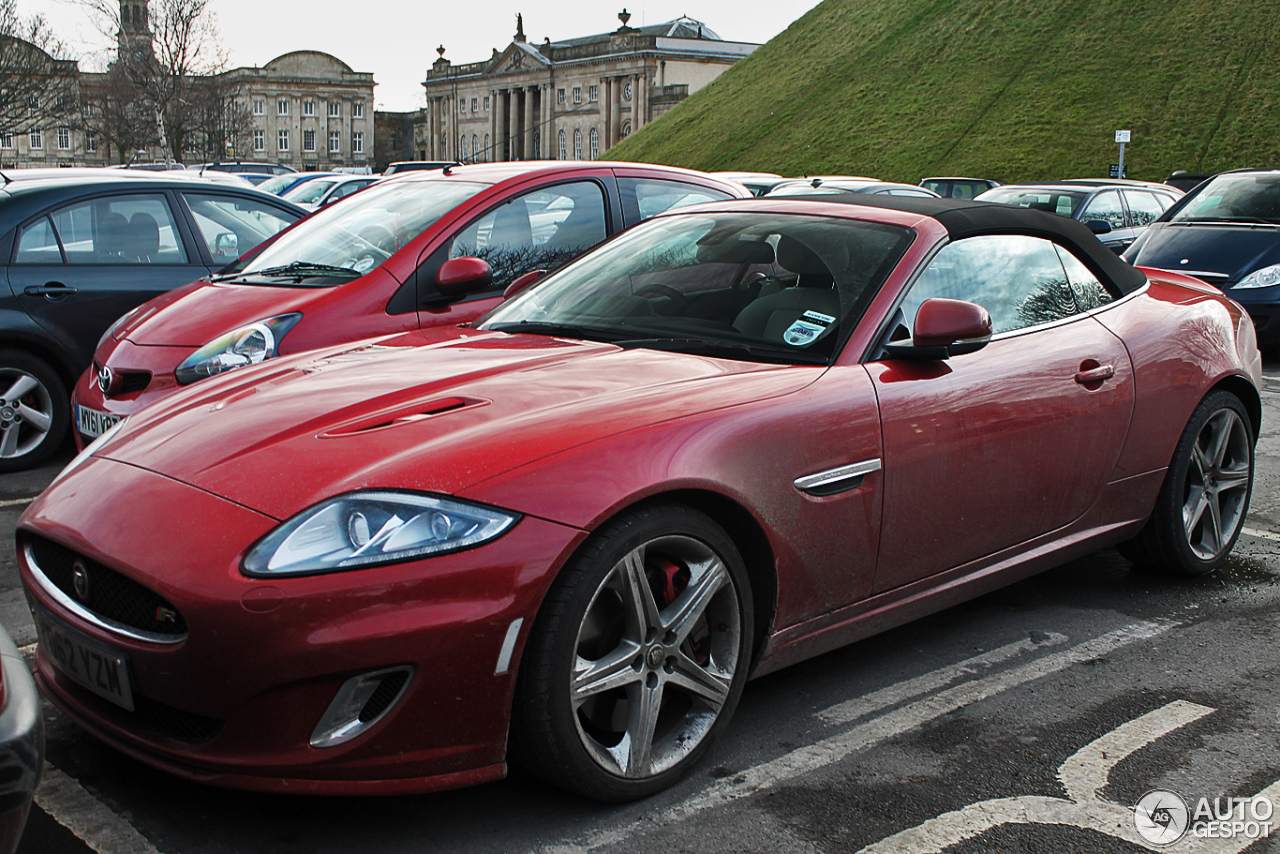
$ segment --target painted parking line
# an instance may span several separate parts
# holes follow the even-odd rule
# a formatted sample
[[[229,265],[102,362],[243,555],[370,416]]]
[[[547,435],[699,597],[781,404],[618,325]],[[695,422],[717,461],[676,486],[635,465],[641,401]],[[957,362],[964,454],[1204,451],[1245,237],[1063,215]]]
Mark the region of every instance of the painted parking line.
[[[32,503],[36,497],[32,497],[15,499],[0,500],[0,508],[23,506]]]
[[[1250,536],[1258,538],[1262,538],[1276,541],[1280,541],[1280,533],[1273,532],[1249,527],[1242,527],[1241,532]]]
[[[98,854],[159,854],[158,850],[153,846],[126,821],[112,811],[74,780],[58,769],[46,763],[41,782],[36,792],[35,801],[50,817],[68,829]]]
[[[803,775],[821,769],[952,712],[1081,663],[1095,660],[1131,643],[1155,637],[1179,624],[1173,620],[1138,622],[1061,651],[1003,671],[956,685],[863,722],[844,732],[796,750],[719,782],[689,799],[658,814],[617,828],[588,833],[579,842],[543,847],[542,854],[577,854],[614,846],[654,825],[668,825],[691,819],[705,811],[727,805]],[[828,710],[820,715],[838,713]]]

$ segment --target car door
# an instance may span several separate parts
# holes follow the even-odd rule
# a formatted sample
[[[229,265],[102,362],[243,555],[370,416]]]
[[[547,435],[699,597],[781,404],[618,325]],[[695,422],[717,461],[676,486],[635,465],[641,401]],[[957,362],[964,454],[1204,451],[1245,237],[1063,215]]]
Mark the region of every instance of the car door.
[[[115,319],[142,302],[202,276],[208,272],[175,214],[170,194],[154,189],[146,191],[103,194],[77,200],[42,214],[20,226],[8,274],[13,292],[25,312],[57,341],[79,366],[88,366],[98,338]]]
[[[1107,233],[1098,235],[1100,241],[1119,255],[1136,238],[1136,230],[1130,226],[1127,218],[1125,208],[1118,190],[1106,190],[1098,193],[1088,200],[1079,217],[1080,222],[1101,221],[1107,223],[1111,230]]]
[[[884,451],[884,515],[875,589],[880,592],[983,559],[1049,534],[1075,521],[1095,502],[1111,475],[1128,430],[1133,402],[1132,367],[1123,343],[1087,313],[1112,298],[1078,259],[1046,240],[1016,235],[972,237],[950,244],[937,253],[911,287],[901,306],[908,327],[919,305],[930,296],[963,299],[985,306],[992,315],[995,336],[982,351],[941,361],[882,360],[868,364],[881,410]]]

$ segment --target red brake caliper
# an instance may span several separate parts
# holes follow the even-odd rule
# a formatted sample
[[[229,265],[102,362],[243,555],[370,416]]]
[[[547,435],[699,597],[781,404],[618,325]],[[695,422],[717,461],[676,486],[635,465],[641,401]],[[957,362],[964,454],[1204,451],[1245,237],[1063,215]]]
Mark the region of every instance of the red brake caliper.
[[[659,568],[662,574],[663,586],[659,607],[664,608],[672,603],[687,586],[691,578],[691,574],[687,567],[682,566],[663,558]],[[699,664],[706,665],[710,661],[704,642],[709,634],[706,618],[704,614],[699,619],[697,624],[681,648],[683,652]]]

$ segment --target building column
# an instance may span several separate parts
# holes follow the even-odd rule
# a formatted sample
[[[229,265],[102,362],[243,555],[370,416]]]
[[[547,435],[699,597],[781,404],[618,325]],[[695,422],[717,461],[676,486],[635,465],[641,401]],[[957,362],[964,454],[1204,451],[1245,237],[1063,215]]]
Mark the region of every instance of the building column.
[[[555,142],[554,104],[555,98],[554,83],[542,85],[539,102],[541,119],[540,124],[540,130],[542,142],[542,155],[544,159],[555,159],[556,155]]]
[[[538,121],[537,102],[538,88],[534,86],[526,86],[523,91],[525,95],[524,126],[524,159],[533,160],[535,155],[534,136],[538,129]]]
[[[519,119],[518,100],[519,102],[517,91],[513,89],[507,89],[506,111],[507,127],[504,136],[507,148],[507,159],[513,161],[520,160],[518,130]]]
[[[622,117],[622,87],[623,77],[614,77],[609,79],[613,94],[613,101],[616,106],[611,116],[610,131],[611,146],[617,144],[621,139]]]
[[[489,101],[489,147],[485,155],[486,161],[495,161],[500,159],[498,153],[499,139],[498,128],[499,94],[497,89],[490,90]]]
[[[607,150],[612,144],[610,136],[611,119],[615,106],[613,100],[613,91],[608,77],[602,77],[599,82],[603,100],[603,106],[600,113],[599,121],[601,128],[602,148]]]
[[[643,71],[636,75],[633,82],[633,133],[638,131],[645,125],[647,117],[648,71]]]

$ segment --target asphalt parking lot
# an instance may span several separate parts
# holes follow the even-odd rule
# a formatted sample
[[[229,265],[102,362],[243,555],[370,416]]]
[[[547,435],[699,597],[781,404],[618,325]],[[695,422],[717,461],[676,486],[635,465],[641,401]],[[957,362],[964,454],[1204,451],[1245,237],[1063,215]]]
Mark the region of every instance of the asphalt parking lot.
[[[732,725],[698,772],[675,787],[641,803],[609,808],[563,795],[519,774],[502,782],[443,794],[375,799],[306,798],[222,791],[166,776],[100,746],[46,705],[49,762],[22,852],[131,852],[177,854],[356,852],[819,852],[987,852],[1280,851],[1280,830],[1263,834],[1258,795],[1280,802],[1280,511],[1280,361],[1265,364],[1264,425],[1248,527],[1226,568],[1201,579],[1175,580],[1141,574],[1110,549],[905,627],[749,683]],[[1190,834],[1169,846],[1144,841],[1134,828],[1132,807],[1153,791],[1176,792],[1193,812],[1202,802],[1218,812],[1213,837]],[[0,618],[22,647],[35,641],[10,548],[0,553]],[[58,468],[0,477],[0,527],[8,544],[21,509]]]

